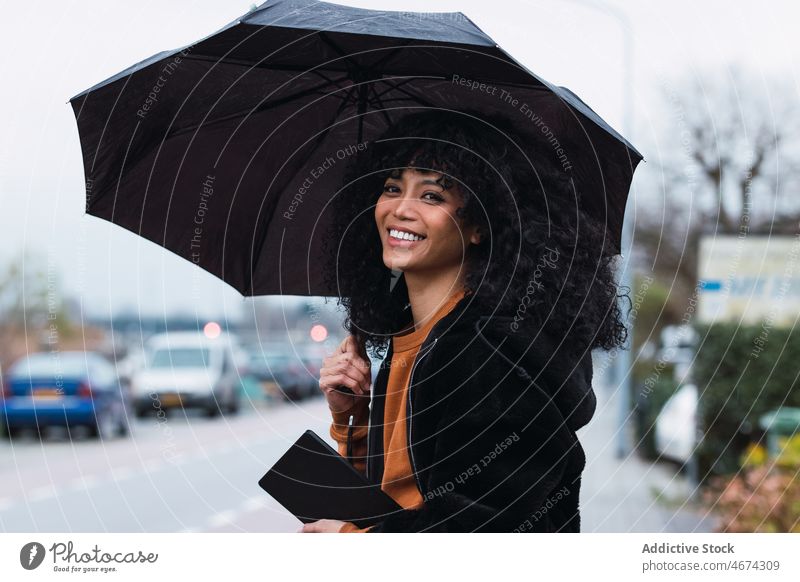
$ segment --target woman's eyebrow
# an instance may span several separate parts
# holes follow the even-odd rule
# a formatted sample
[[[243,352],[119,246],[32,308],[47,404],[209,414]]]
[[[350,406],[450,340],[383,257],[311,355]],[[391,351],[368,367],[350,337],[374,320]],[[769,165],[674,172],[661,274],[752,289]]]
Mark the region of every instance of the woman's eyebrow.
[[[427,178],[420,181],[421,184],[426,185],[432,185],[439,186],[444,188],[442,183],[447,177],[443,174],[439,174],[435,172],[429,171],[417,171],[425,175],[438,175],[438,178],[435,179],[431,178]]]
[[[442,177],[438,180],[434,180],[430,179],[421,180],[420,183],[424,185],[430,185],[439,186],[443,188],[445,187],[441,183]],[[384,181],[388,181],[392,180],[397,181],[403,181],[399,178],[397,178],[390,176]]]
[[[442,186],[442,184],[437,180],[433,180],[427,179],[421,181],[422,184],[429,185]]]

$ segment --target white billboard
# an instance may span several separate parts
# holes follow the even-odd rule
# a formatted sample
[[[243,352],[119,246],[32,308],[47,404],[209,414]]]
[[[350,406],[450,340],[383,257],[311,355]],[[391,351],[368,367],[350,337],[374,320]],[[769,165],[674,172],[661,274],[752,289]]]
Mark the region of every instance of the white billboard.
[[[793,326],[800,313],[800,236],[709,236],[702,237],[700,242],[698,268],[698,318],[701,323],[729,322],[733,321],[745,324],[757,324],[765,320],[770,326]]]

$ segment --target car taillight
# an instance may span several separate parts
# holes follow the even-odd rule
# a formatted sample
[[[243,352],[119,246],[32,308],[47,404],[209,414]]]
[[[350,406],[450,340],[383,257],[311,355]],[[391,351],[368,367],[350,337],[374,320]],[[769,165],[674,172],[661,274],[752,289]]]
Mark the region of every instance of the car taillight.
[[[92,393],[90,385],[86,382],[82,382],[78,386],[77,391],[77,395],[81,397],[92,398]]]

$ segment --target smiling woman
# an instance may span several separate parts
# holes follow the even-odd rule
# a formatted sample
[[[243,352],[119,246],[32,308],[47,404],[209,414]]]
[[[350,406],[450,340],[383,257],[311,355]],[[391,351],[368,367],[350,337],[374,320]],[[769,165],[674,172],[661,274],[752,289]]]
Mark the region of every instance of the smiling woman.
[[[331,435],[352,464],[404,507],[368,529],[329,519],[305,525],[302,531],[579,531],[578,493],[585,457],[574,432],[590,420],[595,408],[590,351],[597,347],[611,349],[625,342],[625,331],[612,269],[614,254],[603,226],[588,218],[548,142],[515,132],[507,119],[432,109],[405,116],[351,163],[340,196],[333,202],[336,218],[326,239],[331,288],[339,288],[350,336],[325,360],[319,379],[332,413]],[[367,372],[369,350],[384,360],[373,387]],[[391,271],[403,273],[395,282]]]
[[[388,177],[375,207],[375,218],[383,245],[383,262],[388,267],[406,273],[406,285],[414,273],[439,269],[439,277],[446,276],[448,268],[459,271],[466,251],[465,242],[477,244],[481,241],[477,226],[469,226],[464,233],[464,225],[455,216],[464,201],[454,182],[445,183],[445,174],[424,169],[410,169],[394,170]],[[427,273],[421,282],[426,285],[430,282]],[[457,272],[447,278],[456,279]]]
[[[333,202],[334,221],[324,243],[330,288],[338,289],[347,312],[346,327],[382,358],[393,334],[408,330],[409,285],[417,278],[414,272],[447,265],[452,271],[454,250],[465,250],[455,267],[477,303],[488,313],[515,315],[535,276],[537,288],[524,321],[531,331],[545,325],[557,332],[571,328],[572,336],[586,346],[610,349],[622,344],[626,334],[616,299],[618,290],[613,272],[615,256],[607,231],[583,211],[580,192],[575,192],[571,175],[563,170],[551,145],[535,133],[521,133],[507,118],[468,112],[425,110],[404,117],[350,161],[340,194]],[[438,239],[396,245],[386,228],[393,227]],[[541,269],[542,258],[559,255],[559,268]],[[423,269],[401,269],[405,261],[420,265]],[[404,272],[394,286],[392,269]],[[435,223],[438,234],[425,230]]]

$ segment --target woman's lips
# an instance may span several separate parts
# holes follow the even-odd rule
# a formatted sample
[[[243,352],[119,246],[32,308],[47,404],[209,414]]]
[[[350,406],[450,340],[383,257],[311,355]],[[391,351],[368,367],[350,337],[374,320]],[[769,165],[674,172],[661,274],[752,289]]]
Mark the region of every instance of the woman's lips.
[[[412,240],[398,239],[388,234],[388,244],[393,247],[407,248],[422,242],[426,239],[418,240]]]

